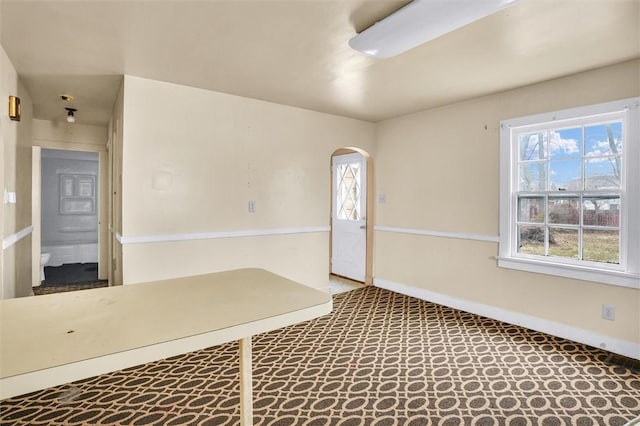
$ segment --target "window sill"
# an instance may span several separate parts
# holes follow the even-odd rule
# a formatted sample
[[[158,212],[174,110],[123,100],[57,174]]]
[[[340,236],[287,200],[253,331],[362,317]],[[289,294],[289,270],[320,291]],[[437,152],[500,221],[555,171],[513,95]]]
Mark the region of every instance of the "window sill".
[[[556,276],[600,283],[636,289],[640,289],[640,275],[638,274],[616,271],[569,265],[562,265],[549,262],[511,257],[498,257],[498,267]]]

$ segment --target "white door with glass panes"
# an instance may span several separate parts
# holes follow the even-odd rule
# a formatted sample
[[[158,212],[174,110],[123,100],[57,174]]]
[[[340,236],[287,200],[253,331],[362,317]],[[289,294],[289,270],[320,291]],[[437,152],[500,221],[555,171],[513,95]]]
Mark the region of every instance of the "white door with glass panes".
[[[339,155],[332,157],[332,195],[333,199],[332,220],[332,273],[358,281],[365,282],[366,258],[366,160],[359,152],[351,154]]]

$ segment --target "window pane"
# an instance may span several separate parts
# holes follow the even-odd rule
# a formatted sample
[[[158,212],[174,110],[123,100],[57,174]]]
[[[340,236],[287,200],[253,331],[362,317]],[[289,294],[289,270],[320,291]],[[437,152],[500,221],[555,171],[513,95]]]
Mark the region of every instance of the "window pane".
[[[558,224],[573,224],[578,225],[579,223],[580,203],[579,198],[575,197],[560,198],[550,197],[548,201],[549,215],[548,219],[549,223]]]
[[[620,174],[621,164],[620,157],[603,157],[599,158],[594,158],[586,160],[585,169],[585,189],[589,190],[596,189],[619,189],[620,185]]]
[[[550,140],[550,160],[561,159],[568,159],[573,158],[580,159],[582,156],[582,127],[574,128],[551,131],[549,136]]]
[[[526,254],[545,255],[545,233],[543,227],[531,226],[518,226],[518,252]]]
[[[550,161],[550,191],[563,190],[577,191],[582,190],[582,182],[581,178],[582,172],[582,164],[581,160],[571,160],[567,161]]]
[[[583,237],[583,260],[599,262],[613,263],[618,264],[619,262],[619,254],[620,240],[618,231],[600,230],[584,230]]]
[[[544,205],[544,197],[518,197],[518,222],[526,222],[543,223],[545,214]]]
[[[520,174],[519,179],[520,183],[519,186],[519,190],[524,191],[540,191],[546,189],[546,162],[534,162],[530,163],[522,163],[519,170]]]
[[[638,269],[640,247],[637,243],[635,225],[640,215],[639,169],[635,158],[627,158],[635,140],[631,139],[639,128],[640,116],[637,111],[639,97],[560,111],[532,115],[501,121],[500,144],[500,229],[499,266],[583,279],[592,279],[597,282],[626,285],[633,281],[632,277],[625,275]]]
[[[556,256],[577,259],[579,254],[578,247],[578,229],[549,228],[549,256]]]
[[[583,224],[586,226],[604,226],[619,227],[620,223],[620,200],[619,196],[593,196],[583,198]]]
[[[585,147],[586,151],[585,156],[588,157],[612,155],[620,155],[623,149],[622,130],[622,121],[616,122],[585,127]]]
[[[546,159],[546,141],[547,137],[546,132],[536,132],[534,133],[523,134],[518,136],[520,156],[519,157],[521,161]]]
[[[338,219],[347,220],[360,220],[361,216],[360,211],[360,163],[353,163],[349,164],[338,164],[336,176],[337,182],[336,201],[338,215]]]

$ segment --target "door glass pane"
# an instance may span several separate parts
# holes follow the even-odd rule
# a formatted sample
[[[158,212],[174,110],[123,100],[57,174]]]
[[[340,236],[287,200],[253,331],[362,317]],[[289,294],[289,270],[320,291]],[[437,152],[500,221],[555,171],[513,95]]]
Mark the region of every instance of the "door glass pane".
[[[348,164],[338,164],[336,171],[337,187],[336,196],[337,218],[344,220],[361,220],[360,192],[361,172],[360,163],[350,163]]]
[[[520,225],[518,228],[518,253],[528,254],[543,255],[545,254],[545,232],[543,227],[539,226],[528,226]]]
[[[596,230],[586,229],[583,233],[583,260],[619,264],[619,250],[620,244],[619,231],[615,230]]]
[[[555,224],[571,224],[578,225],[580,220],[579,216],[580,212],[580,202],[578,197],[549,197],[548,204],[549,213],[548,222]]]
[[[578,259],[579,252],[578,247],[578,229],[549,228],[549,250],[548,254],[551,256],[556,256],[575,259]]]
[[[619,196],[586,196],[583,200],[583,222],[585,226],[598,226],[619,227],[620,223],[620,200]]]
[[[544,197],[518,197],[518,221],[522,222],[543,223],[545,215],[544,204]]]
[[[546,162],[531,162],[529,163],[521,163],[519,171],[520,174],[519,179],[519,191],[539,191],[546,190]]]

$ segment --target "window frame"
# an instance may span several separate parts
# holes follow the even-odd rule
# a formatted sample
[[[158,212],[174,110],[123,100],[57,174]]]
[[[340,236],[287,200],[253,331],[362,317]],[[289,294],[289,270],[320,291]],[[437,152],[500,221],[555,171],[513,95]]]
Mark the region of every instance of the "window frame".
[[[640,115],[640,96],[621,100],[504,120],[500,124],[500,232],[498,266],[513,269],[634,288],[640,288]],[[619,192],[621,205],[620,240],[620,264],[610,264],[547,256],[529,255],[517,252],[518,141],[514,135],[551,127],[556,129],[605,121],[611,119],[623,119],[623,127],[622,172]],[[582,190],[584,196],[598,191]],[[545,203],[549,194],[549,188],[545,188]],[[575,193],[571,191],[566,191],[566,197]]]

